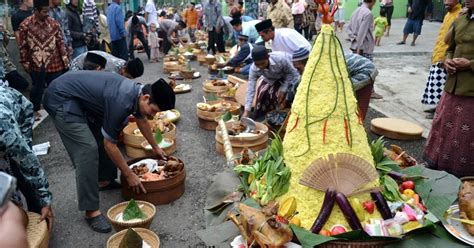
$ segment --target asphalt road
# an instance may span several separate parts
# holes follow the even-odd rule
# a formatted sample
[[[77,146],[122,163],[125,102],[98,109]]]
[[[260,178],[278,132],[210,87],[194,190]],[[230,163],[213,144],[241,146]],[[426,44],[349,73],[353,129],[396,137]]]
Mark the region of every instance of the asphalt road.
[[[193,90],[189,93],[178,95],[176,107],[181,113],[181,118],[177,124],[177,151],[174,155],[184,160],[187,173],[185,194],[179,199],[171,204],[158,206],[156,216],[150,229],[160,236],[162,247],[194,247],[203,245],[200,239],[196,236],[195,232],[205,227],[203,209],[205,201],[206,190],[213,176],[224,169],[224,158],[216,153],[215,149],[214,132],[204,130],[199,128],[195,112],[196,103],[202,101],[201,83],[207,78],[207,69],[194,63],[194,67],[201,71],[202,77],[192,82]],[[54,196],[53,205],[56,217],[53,233],[50,243],[50,247],[105,247],[107,239],[114,233],[106,234],[101,234],[94,232],[87,226],[82,213],[78,211],[76,194],[74,169],[57,132],[50,118],[48,118],[34,131],[34,144],[51,141],[51,147],[48,155],[39,157],[44,167],[50,183],[50,188]],[[150,64],[145,61],[145,75],[136,81],[144,83],[151,83],[163,76],[161,63]],[[119,190],[101,192],[101,209],[104,214],[112,206],[123,201]],[[388,144],[393,143],[400,145],[420,161],[424,140],[409,142],[396,142],[388,140]],[[370,109],[367,117],[367,121],[383,115]],[[368,131],[369,141],[378,137]],[[143,59],[143,54],[138,55]]]

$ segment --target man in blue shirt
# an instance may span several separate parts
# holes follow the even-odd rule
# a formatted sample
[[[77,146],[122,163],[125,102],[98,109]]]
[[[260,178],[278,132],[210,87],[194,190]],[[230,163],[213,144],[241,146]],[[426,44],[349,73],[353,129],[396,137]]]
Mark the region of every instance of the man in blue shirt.
[[[147,119],[156,115],[157,111],[164,111],[174,108],[175,102],[175,96],[171,87],[162,78],[151,85],[141,85],[115,73],[95,71],[76,71],[66,73],[52,82],[45,92],[43,105],[52,118],[75,168],[79,210],[85,211],[86,221],[94,231],[106,233],[111,231],[111,227],[106,218],[99,210],[99,183],[106,187],[106,183],[112,183],[117,174],[115,170],[104,170],[104,165],[99,162],[102,156],[108,156],[115,166],[120,169],[127,182],[136,193],[146,192],[139,178],[131,171],[117,146],[118,139],[121,131],[128,123],[128,117],[133,114],[136,118],[136,122],[142,134],[151,145],[154,153],[160,156],[164,155],[163,151],[155,141]],[[100,152],[102,145],[106,154]],[[105,180],[107,175],[109,182],[99,180]]]
[[[240,19],[235,19],[235,18],[230,22],[234,29],[237,34],[241,33],[242,34],[246,35],[248,38],[248,42],[251,43],[263,42],[263,41],[260,36],[255,27],[256,24],[262,22],[259,20],[254,20],[246,22],[242,22],[242,20]]]
[[[112,50],[112,55],[121,59],[128,60],[128,52],[126,40],[126,31],[124,25],[124,16],[120,4],[120,0],[114,0],[107,9],[107,22],[110,34]]]
[[[253,48],[253,45],[248,42],[249,37],[243,34],[239,34],[238,39],[239,37],[239,51],[236,56],[235,56],[230,60],[227,63],[228,66],[237,67],[241,67],[239,73],[243,75],[249,75],[250,68],[253,62],[251,53]]]

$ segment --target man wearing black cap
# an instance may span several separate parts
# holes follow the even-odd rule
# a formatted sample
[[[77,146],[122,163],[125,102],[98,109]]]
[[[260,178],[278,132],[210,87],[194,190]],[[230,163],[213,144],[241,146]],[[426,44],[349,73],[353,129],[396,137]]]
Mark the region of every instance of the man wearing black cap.
[[[102,144],[107,154],[136,193],[146,192],[138,177],[130,170],[117,146],[117,142],[121,131],[125,126],[130,115],[134,115],[137,120],[137,124],[141,132],[152,147],[153,152],[158,155],[163,156],[163,150],[159,148],[153,137],[147,118],[151,118],[159,111],[164,111],[174,108],[175,102],[175,96],[171,87],[162,78],[151,85],[141,85],[114,73],[93,71],[78,71],[76,72],[69,72],[54,80],[45,92],[44,103],[45,108],[51,116],[75,168],[79,210],[85,211],[86,220],[93,230],[99,232],[111,232],[111,226],[99,210],[99,180],[103,187],[113,182],[117,174],[115,170],[110,170],[99,163],[100,156],[105,155],[98,152]]]
[[[276,51],[280,51],[288,53],[291,55],[301,48],[304,48],[310,51],[311,49],[311,44],[299,33],[296,30],[288,28],[281,28],[275,29],[272,23],[272,20],[268,19],[264,20],[257,24],[255,26],[260,35],[265,42],[272,40],[271,48],[273,52]]]
[[[238,37],[239,40],[238,53],[230,60],[227,63],[228,66],[236,67],[240,67],[239,73],[243,75],[249,75],[250,68],[253,62],[251,54],[253,49],[254,44],[253,46],[252,44],[248,42],[248,36],[247,36],[243,34],[239,34]]]
[[[71,62],[71,71],[86,70],[101,70],[109,72],[113,72],[121,75],[130,79],[138,78],[143,75],[144,69],[143,62],[138,58],[133,59],[128,61],[123,60],[112,55],[108,53],[101,51],[94,50],[84,53],[80,55]],[[105,65],[102,65],[102,63],[105,59]],[[100,69],[96,69],[99,65]],[[86,67],[86,63],[88,64]]]
[[[270,111],[286,106],[288,102],[287,95],[288,89],[299,82],[300,76],[292,64],[292,58],[290,54],[279,52],[273,52],[269,54],[264,46],[255,46],[252,51],[252,58],[254,62],[250,69],[245,109],[243,116],[245,117],[249,116],[255,94],[256,94],[256,105],[254,109],[254,119],[261,119]],[[257,81],[260,77],[264,77],[262,83],[257,87]]]

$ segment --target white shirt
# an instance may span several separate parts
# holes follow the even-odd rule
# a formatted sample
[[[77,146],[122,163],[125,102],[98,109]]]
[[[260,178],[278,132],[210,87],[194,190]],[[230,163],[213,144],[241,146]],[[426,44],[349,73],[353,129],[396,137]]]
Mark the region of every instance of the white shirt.
[[[147,19],[147,26],[150,26],[151,23],[155,23],[155,24],[158,28],[158,20],[157,11],[155,5],[153,1],[148,1],[145,7],[145,10],[148,14]]]
[[[288,28],[280,28],[275,30],[275,35],[271,45],[272,52],[279,51],[288,53],[292,55],[300,48],[305,48],[309,51],[311,51],[311,44],[299,33],[296,30]]]

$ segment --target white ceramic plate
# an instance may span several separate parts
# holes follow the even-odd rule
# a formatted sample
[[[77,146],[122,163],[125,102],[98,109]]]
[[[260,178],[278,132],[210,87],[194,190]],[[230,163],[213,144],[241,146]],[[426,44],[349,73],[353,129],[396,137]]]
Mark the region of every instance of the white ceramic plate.
[[[474,236],[470,235],[465,229],[461,222],[447,218],[446,219],[447,224],[443,223],[443,224],[447,231],[452,235],[461,241],[472,246],[474,246]],[[450,207],[448,211],[452,211],[452,216],[456,218],[460,218],[459,215],[459,208],[458,204],[455,204]]]
[[[134,167],[144,163],[146,164],[149,171],[153,171],[158,165],[158,163],[156,159],[144,159],[129,166],[130,169],[134,168]]]

